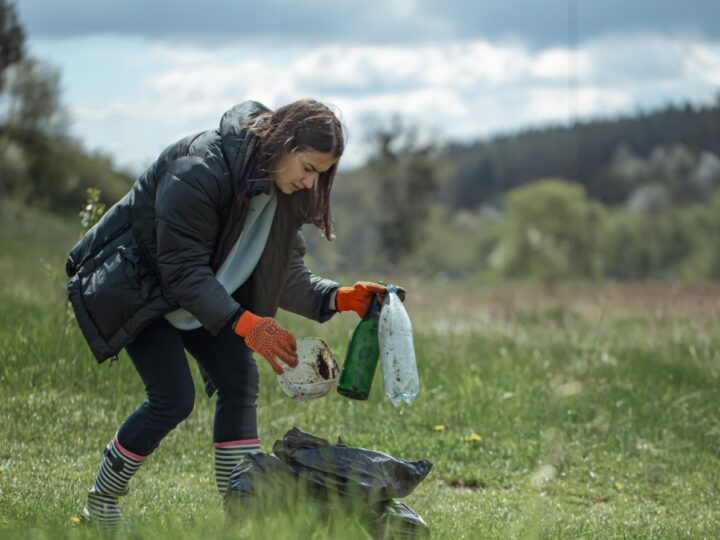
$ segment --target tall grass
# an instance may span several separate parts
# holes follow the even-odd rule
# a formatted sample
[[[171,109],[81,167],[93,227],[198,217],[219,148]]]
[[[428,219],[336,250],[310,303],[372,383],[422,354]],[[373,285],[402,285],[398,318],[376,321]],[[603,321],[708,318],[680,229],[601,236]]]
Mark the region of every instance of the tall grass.
[[[720,483],[719,340],[711,320],[687,313],[658,315],[654,309],[630,311],[621,296],[587,310],[580,293],[537,303],[497,296],[499,290],[419,283],[410,282],[407,306],[413,320],[422,390],[415,404],[396,410],[383,394],[379,375],[367,402],[353,402],[333,393],[321,400],[297,404],[285,397],[262,359],[259,419],[264,452],[292,426],[332,440],[339,436],[349,445],[381,450],[405,459],[427,458],[435,464],[432,473],[405,502],[424,517],[436,538],[711,538],[720,535],[720,510],[717,504]],[[0,238],[0,487],[0,538],[95,538],[98,531],[71,529],[69,518],[80,510],[101,458],[101,450],[127,415],[144,400],[143,386],[124,353],[116,364],[97,365],[71,320],[63,341],[64,309],[62,266],[64,254],[77,236],[77,226],[39,215],[15,227],[3,202]],[[224,530],[222,505],[214,487],[211,434],[214,400],[206,399],[199,383],[195,411],[164,442],[132,482],[131,493],[121,503],[134,528],[127,538],[337,538],[368,538],[352,516],[333,511],[331,517],[304,507],[251,516],[233,529]],[[341,362],[355,319],[344,313],[322,326],[284,313],[280,321],[299,336],[322,335]],[[599,296],[616,286],[586,288]],[[536,293],[507,287],[516,295],[529,297]]]

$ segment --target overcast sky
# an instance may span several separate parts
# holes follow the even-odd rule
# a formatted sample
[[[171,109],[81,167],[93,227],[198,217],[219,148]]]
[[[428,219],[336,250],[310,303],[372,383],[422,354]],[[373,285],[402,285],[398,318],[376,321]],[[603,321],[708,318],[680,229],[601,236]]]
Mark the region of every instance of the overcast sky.
[[[65,100],[74,121],[72,130],[88,147],[106,150],[122,165],[139,171],[166,145],[187,133],[215,127],[224,110],[243,99],[255,99],[274,107],[301,97],[316,97],[338,108],[351,133],[346,162],[359,163],[367,151],[363,133],[371,120],[397,112],[434,135],[447,139],[471,139],[533,126],[651,109],[671,103],[710,103],[720,91],[720,1],[612,0],[519,0],[515,1],[425,0],[336,0],[243,2],[239,0],[172,1],[108,0],[21,0],[17,5],[31,54],[61,67]]]

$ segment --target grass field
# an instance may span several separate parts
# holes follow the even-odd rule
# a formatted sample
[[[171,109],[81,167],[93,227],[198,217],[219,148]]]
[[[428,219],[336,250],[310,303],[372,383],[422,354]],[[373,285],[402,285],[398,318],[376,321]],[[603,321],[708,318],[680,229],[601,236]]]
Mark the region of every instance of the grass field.
[[[404,502],[423,515],[435,538],[712,538],[720,537],[720,391],[719,287],[715,285],[631,284],[483,287],[470,284],[426,284],[408,278],[408,310],[413,320],[422,391],[414,405],[396,410],[384,396],[379,376],[368,402],[351,402],[334,393],[317,402],[295,403],[284,397],[265,361],[261,360],[260,426],[264,452],[293,425],[331,440],[341,435],[347,444],[381,450],[405,459],[429,458],[435,465],[427,479]],[[124,353],[117,364],[97,366],[71,320],[64,336],[63,259],[77,235],[77,225],[30,213],[3,201],[0,209],[0,538],[93,538],[97,532],[70,528],[70,517],[80,510],[97,468],[102,449],[124,418],[144,400],[143,386]],[[135,479],[122,507],[135,528],[130,538],[207,538],[223,536],[222,506],[214,487],[211,434],[213,404],[198,387],[195,410],[188,420],[171,433]],[[309,538],[368,538],[346,515],[327,520],[301,509],[297,512],[255,517],[242,531],[228,531],[226,537]],[[299,336],[322,335],[341,360],[356,317],[345,313],[323,326],[283,314],[280,321]]]

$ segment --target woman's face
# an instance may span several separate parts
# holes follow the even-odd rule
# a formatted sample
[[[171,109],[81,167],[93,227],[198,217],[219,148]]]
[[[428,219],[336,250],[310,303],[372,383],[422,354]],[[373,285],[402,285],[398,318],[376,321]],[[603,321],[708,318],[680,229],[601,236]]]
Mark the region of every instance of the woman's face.
[[[274,168],[271,177],[281,191],[288,195],[303,189],[311,189],[318,180],[319,174],[324,173],[338,161],[331,153],[322,152],[312,149],[305,149],[289,153],[284,153]]]

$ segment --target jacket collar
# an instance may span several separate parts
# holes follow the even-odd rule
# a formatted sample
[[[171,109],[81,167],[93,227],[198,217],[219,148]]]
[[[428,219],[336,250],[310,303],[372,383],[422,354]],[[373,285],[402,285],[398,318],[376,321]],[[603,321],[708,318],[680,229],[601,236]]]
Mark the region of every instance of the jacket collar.
[[[250,198],[254,197],[260,194],[270,194],[270,184],[272,180],[268,178],[257,178],[255,179],[248,179],[248,186],[247,197]]]

